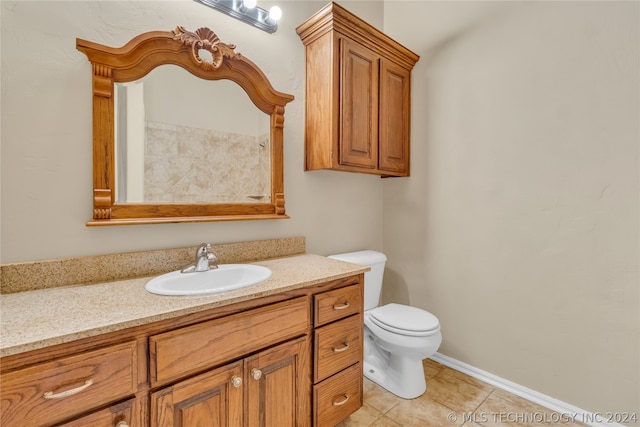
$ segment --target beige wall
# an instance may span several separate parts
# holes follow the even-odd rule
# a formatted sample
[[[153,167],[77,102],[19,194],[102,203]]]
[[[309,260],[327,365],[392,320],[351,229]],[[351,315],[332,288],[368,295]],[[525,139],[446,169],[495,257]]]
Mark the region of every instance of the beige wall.
[[[389,258],[384,296],[430,310],[440,318],[444,338],[441,353],[590,411],[638,411],[640,402],[639,233],[639,8],[639,2],[385,2],[384,31],[422,56],[414,71],[412,126],[412,177],[407,180],[384,180],[384,249]]]
[[[305,235],[309,253],[327,254],[363,248],[382,248],[382,182],[378,177],[326,171],[303,172],[304,49],[294,29],[327,2],[278,1],[285,12],[277,32],[271,35],[242,23],[194,1],[103,2],[2,1],[1,6],[1,120],[1,208],[0,219],[1,245],[0,262],[5,263],[195,245],[205,240],[216,243]],[[91,124],[91,67],[85,55],[75,49],[75,37],[119,47],[138,34],[153,30],[173,30],[178,24],[192,31],[203,26],[211,27],[224,42],[236,44],[238,51],[260,66],[277,90],[293,94],[296,99],[286,107],[285,136],[285,189],[288,220],[230,222],[198,224],[173,224],[90,228],[85,226],[92,213]],[[344,2],[347,7],[378,25],[382,23],[382,2]],[[193,101],[194,107],[207,108],[207,99]],[[271,3],[263,2],[261,6],[268,8]]]

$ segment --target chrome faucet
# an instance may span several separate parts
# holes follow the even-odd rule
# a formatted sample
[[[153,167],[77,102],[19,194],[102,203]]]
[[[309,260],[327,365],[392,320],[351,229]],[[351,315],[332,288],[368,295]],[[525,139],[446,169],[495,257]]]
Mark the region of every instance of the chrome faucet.
[[[217,258],[213,252],[210,252],[211,246],[209,243],[204,243],[198,247],[196,254],[196,258],[195,263],[188,266],[182,269],[180,273],[202,272],[218,268],[216,261],[217,261]]]

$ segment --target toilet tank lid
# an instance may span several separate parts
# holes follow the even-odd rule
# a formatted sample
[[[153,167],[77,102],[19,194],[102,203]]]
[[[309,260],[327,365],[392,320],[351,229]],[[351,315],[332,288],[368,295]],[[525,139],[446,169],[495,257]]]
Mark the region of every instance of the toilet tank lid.
[[[369,266],[377,263],[386,262],[387,258],[383,253],[372,250],[362,250],[353,252],[338,254],[327,256],[330,258],[352,263],[356,264]]]

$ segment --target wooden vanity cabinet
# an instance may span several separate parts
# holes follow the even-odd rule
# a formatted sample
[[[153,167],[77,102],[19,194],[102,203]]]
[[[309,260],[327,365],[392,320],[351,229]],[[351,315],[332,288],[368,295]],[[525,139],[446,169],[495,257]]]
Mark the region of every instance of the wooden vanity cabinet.
[[[310,403],[308,387],[309,355],[310,351],[306,335],[309,327],[310,309],[307,296],[292,299],[156,335],[150,337],[150,354],[151,382],[153,387],[207,368],[243,357],[243,359],[161,389],[151,394],[151,427],[172,427],[196,425],[219,426],[293,427],[308,425]],[[267,349],[253,353],[262,347]]]
[[[2,407],[0,423],[3,427],[81,427],[166,427],[170,426],[283,427],[329,427],[338,424],[362,405],[362,292],[363,274],[348,277],[135,327],[2,358],[0,362]]]
[[[327,169],[374,174],[385,176],[409,176],[410,158],[410,92],[411,70],[420,57],[335,3],[330,3],[297,28],[297,32],[305,46],[306,62],[305,151],[305,170]]]

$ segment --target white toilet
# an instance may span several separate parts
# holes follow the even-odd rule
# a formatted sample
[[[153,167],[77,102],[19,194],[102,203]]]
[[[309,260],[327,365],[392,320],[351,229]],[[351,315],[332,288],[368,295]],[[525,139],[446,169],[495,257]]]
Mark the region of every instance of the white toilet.
[[[371,271],[365,273],[364,284],[364,376],[400,397],[407,399],[413,399],[423,394],[426,390],[422,360],[434,354],[440,346],[442,339],[439,320],[432,314],[419,308],[393,303],[378,307],[386,258],[382,253],[370,250],[359,251],[328,256],[330,258],[370,267]]]

